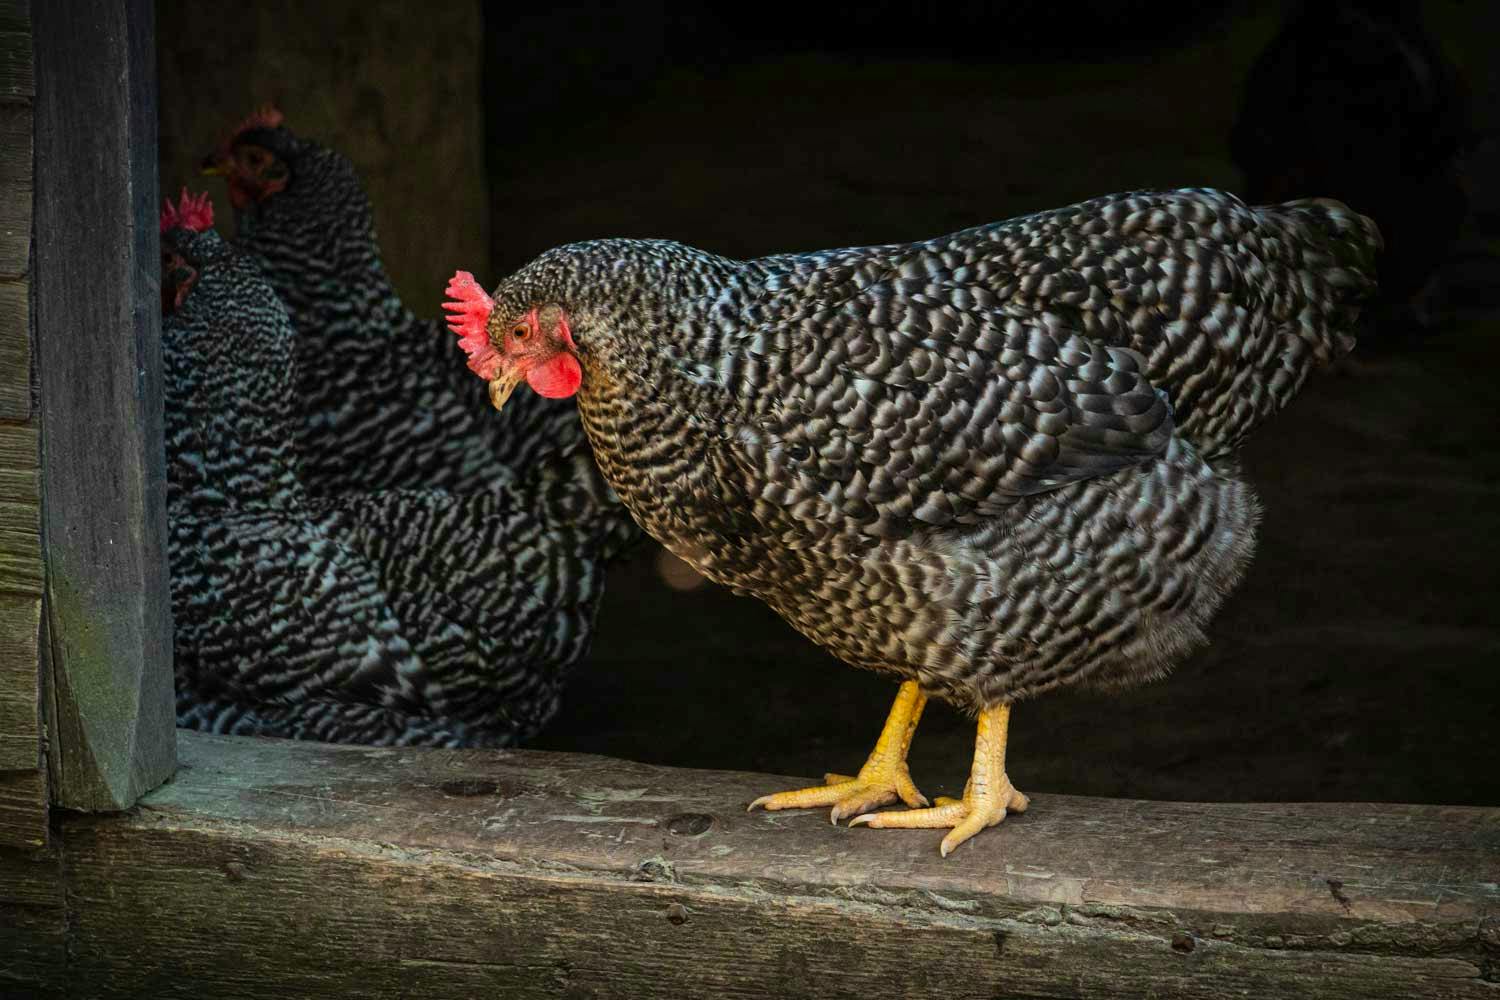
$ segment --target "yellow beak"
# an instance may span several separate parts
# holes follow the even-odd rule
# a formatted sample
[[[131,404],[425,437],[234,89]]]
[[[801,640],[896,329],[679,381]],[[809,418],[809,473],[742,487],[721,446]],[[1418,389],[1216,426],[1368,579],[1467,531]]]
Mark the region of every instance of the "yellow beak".
[[[501,410],[506,402],[524,377],[518,369],[505,372],[489,382],[489,393],[491,402],[497,411]]]

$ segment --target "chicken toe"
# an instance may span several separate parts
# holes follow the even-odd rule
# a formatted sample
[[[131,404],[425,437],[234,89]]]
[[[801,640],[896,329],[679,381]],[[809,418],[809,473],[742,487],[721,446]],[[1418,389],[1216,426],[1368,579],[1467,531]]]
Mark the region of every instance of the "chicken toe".
[[[761,807],[770,810],[831,806],[830,821],[834,823],[862,812],[900,801],[913,808],[927,805],[928,801],[914,785],[906,763],[906,755],[927,698],[914,681],[907,681],[901,686],[876,746],[856,776],[827,773],[824,785],[765,795],[750,803],[749,810]]]
[[[962,800],[940,796],[932,807],[881,813],[864,813],[851,820],[850,826],[863,825],[873,828],[904,829],[950,828],[939,847],[944,858],[960,845],[981,831],[1002,822],[1008,813],[1025,812],[1030,800],[1012,784],[1005,770],[1005,751],[1008,729],[1009,704],[982,711],[979,718],[974,761]]]

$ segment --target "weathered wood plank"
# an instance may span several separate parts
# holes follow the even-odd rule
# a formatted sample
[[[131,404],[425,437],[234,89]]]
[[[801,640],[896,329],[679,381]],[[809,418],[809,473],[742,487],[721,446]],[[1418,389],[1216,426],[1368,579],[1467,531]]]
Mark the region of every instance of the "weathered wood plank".
[[[40,375],[47,575],[46,625],[50,637],[49,760],[54,802],[79,809],[122,809],[169,775],[173,766],[171,629],[166,577],[157,221],[154,30],[150,0],[101,5],[84,0],[51,0],[32,9],[36,59],[36,250],[32,288]]]
[[[0,591],[14,591],[40,595],[44,579],[41,542],[38,433],[34,426],[0,423]]]
[[[664,769],[588,757],[537,753],[379,750],[182,735],[180,774],[126,816],[64,820],[74,975],[98,996],[594,996],[1159,996],[1494,997],[1490,976],[1500,938],[1500,810],[1381,805],[1208,805],[1035,796],[1033,809],[940,860],[934,833],[833,828],[821,814],[745,814],[744,803],[782,781],[763,776]]]
[[[25,274],[29,268],[29,263],[33,201],[33,112],[28,104],[0,101],[0,278],[12,278]]]
[[[0,97],[17,98],[28,98],[34,93],[31,36],[26,31],[0,30]]]
[[[31,0],[0,0],[0,30],[21,32],[30,34],[30,12]]]
[[[0,423],[0,502],[22,504],[36,507],[40,505],[39,443],[37,430],[34,426]]]
[[[40,623],[40,598],[32,596],[0,594],[0,771],[41,768],[41,740],[38,647]]]
[[[66,974],[66,922],[60,849],[25,851],[0,848],[0,997],[63,997]]]
[[[31,412],[31,357],[29,327],[29,296],[26,282],[0,280],[0,421],[27,422]]]
[[[48,807],[45,774],[34,767],[23,771],[0,771],[0,847],[34,848],[44,846],[47,840]]]
[[[44,576],[41,552],[39,511],[35,505],[0,502],[0,590],[37,594],[42,592]]]

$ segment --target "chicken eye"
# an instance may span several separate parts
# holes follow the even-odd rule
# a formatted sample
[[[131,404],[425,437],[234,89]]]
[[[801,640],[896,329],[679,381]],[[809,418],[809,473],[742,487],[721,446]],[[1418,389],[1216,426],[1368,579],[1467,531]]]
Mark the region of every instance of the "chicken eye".
[[[513,337],[518,340],[525,340],[530,334],[530,327],[526,324],[518,324],[512,331]]]

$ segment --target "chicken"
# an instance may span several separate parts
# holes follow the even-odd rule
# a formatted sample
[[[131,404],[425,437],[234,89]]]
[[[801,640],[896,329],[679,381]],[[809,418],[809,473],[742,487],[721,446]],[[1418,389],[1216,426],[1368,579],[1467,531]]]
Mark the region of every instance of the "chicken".
[[[162,215],[163,351],[168,488],[170,590],[174,615],[178,721],[184,728],[377,744],[507,745],[535,733],[556,710],[565,675],[585,652],[602,589],[601,560],[608,532],[579,515],[597,500],[580,482],[592,461],[584,448],[565,465],[547,463],[493,490],[457,495],[441,490],[396,490],[315,497],[302,484],[292,436],[295,408],[291,378],[294,333],[286,311],[254,261],[217,236],[208,202],[186,195]]]
[[[764,601],[797,629],[847,663],[892,674],[903,683],[869,760],[855,776],[828,775],[824,786],[766,795],[750,807],[832,806],[832,818],[866,826],[944,828],[943,855],[1029,802],[1010,780],[1005,755],[1011,704],[1065,685],[1123,686],[1158,677],[1205,638],[1204,627],[1243,573],[1254,545],[1259,503],[1234,462],[1236,446],[1291,399],[1310,370],[1348,351],[1360,301],[1370,294],[1378,234],[1371,222],[1332,200],[1253,208],[1214,190],[1124,193],[918,243],[734,261],[670,241],[604,240],[547,251],[486,294],[462,271],[449,286],[451,325],[498,407],[522,381],[544,396],[576,396],[584,427],[606,478],[645,530],[709,578]],[[934,696],[978,715],[975,755],[964,797],[928,804],[909,776],[905,756],[927,700]],[[872,812],[900,799],[910,810]]]
[[[602,525],[610,534],[612,550],[622,550],[641,535],[591,464],[573,462],[572,451],[587,451],[575,408],[536,397],[499,422],[483,417],[483,388],[465,374],[440,320],[421,320],[403,305],[385,273],[368,198],[353,165],[342,154],[291,133],[279,112],[268,107],[246,118],[205,163],[206,172],[225,175],[238,220],[237,246],[259,260],[273,288],[288,306],[296,332],[298,439],[305,484],[317,494],[376,488],[445,488],[463,493],[510,480],[513,469],[532,468],[544,461],[578,474],[595,502],[579,516]]]

